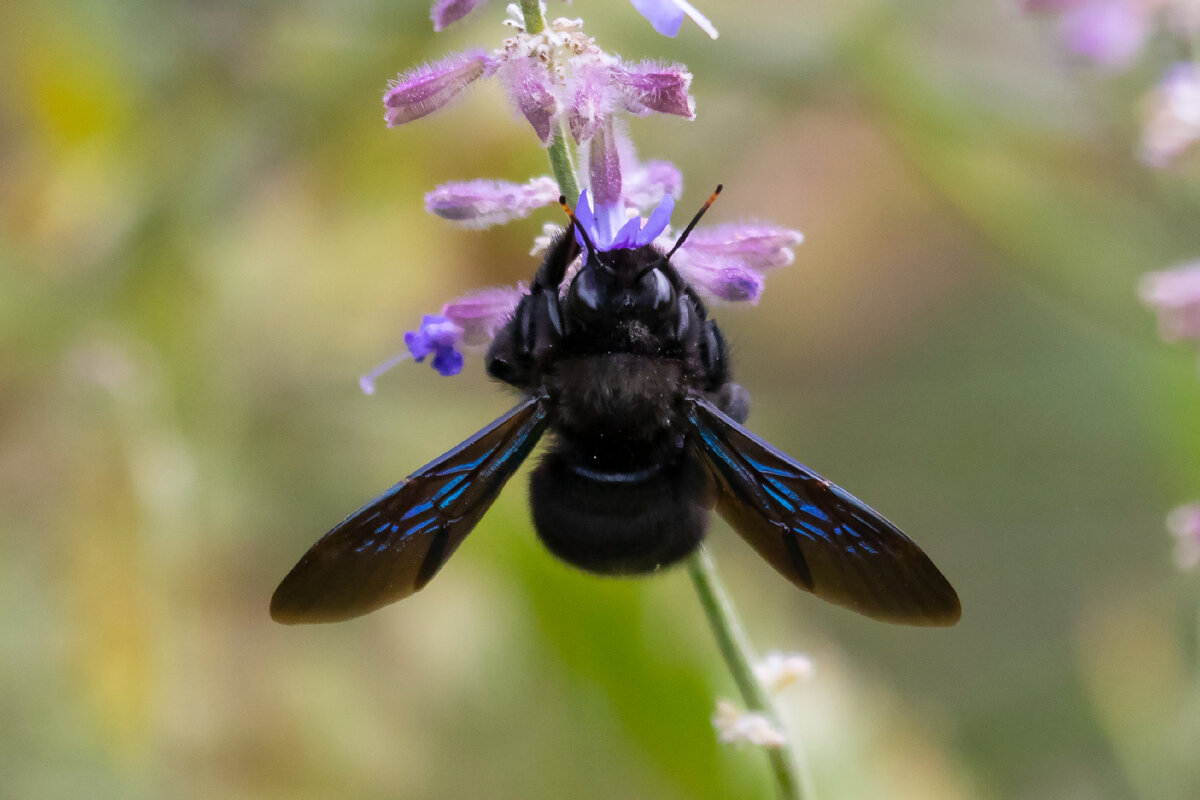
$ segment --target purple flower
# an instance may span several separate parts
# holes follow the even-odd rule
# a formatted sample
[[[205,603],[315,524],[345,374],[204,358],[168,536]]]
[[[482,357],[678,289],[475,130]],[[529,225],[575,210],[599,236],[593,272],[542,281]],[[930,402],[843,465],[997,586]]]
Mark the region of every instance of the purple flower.
[[[1148,94],[1143,104],[1143,121],[1140,157],[1148,164],[1155,167],[1165,167],[1200,138],[1200,70],[1192,62],[1179,62],[1170,67],[1156,88]]]
[[[657,32],[665,36],[673,37],[677,35],[685,16],[691,17],[697,25],[714,40],[718,37],[718,32],[709,20],[685,0],[630,0],[636,10],[650,22]]]
[[[1178,567],[1183,570],[1195,569],[1200,564],[1200,504],[1188,504],[1175,509],[1167,516],[1167,528],[1176,540],[1174,559]]]
[[[487,0],[435,0],[430,13],[435,32],[439,32],[449,25],[463,18],[477,7]]]
[[[797,231],[761,223],[742,223],[695,230],[673,258],[678,271],[703,294],[716,299],[756,303],[764,287],[764,271],[789,264],[794,260],[793,248],[803,241],[803,236]]]
[[[622,155],[624,165],[622,186],[623,198],[627,206],[642,209],[655,208],[667,194],[678,199],[682,193],[682,175],[674,165],[666,161],[652,160],[639,164],[631,151]]]
[[[704,296],[731,302],[748,302],[756,304],[763,290],[765,281],[762,275],[734,259],[719,257],[696,258],[681,248],[673,258],[673,262],[680,274]]]
[[[624,109],[641,117],[654,112],[676,115],[689,119],[695,118],[695,105],[689,91],[693,75],[681,64],[670,65],[651,62],[640,62],[632,65],[622,66],[614,70],[613,77],[622,95]]]
[[[1150,9],[1143,0],[1084,0],[1065,9],[1060,20],[1060,34],[1067,49],[1106,69],[1118,70],[1129,66],[1139,55],[1149,35],[1151,26]]]
[[[761,271],[790,264],[794,259],[793,248],[803,242],[803,236],[800,232],[763,223],[738,223],[697,230],[690,236],[681,249],[700,259],[709,257],[733,259],[750,269]]]
[[[676,36],[682,23],[684,16],[690,16],[713,40],[719,36],[711,22],[685,0],[631,0],[635,9],[647,19],[659,33],[671,37]],[[440,31],[447,26],[461,19],[487,0],[435,0],[430,15],[433,22],[435,31]]]
[[[431,213],[469,228],[483,228],[528,216],[536,208],[556,202],[561,192],[555,180],[545,175],[521,184],[496,180],[478,180],[448,183],[439,186],[425,196],[426,209]]]
[[[500,67],[499,74],[515,107],[530,123],[543,146],[548,146],[553,138],[554,128],[559,112],[558,100],[555,94],[555,84],[548,66],[535,57],[509,57]]]
[[[529,292],[520,284],[515,287],[502,287],[485,289],[470,293],[444,305],[442,309],[443,316],[462,330],[462,341],[465,346],[484,345],[494,337],[495,333],[511,316],[522,296]]]
[[[569,129],[575,141],[581,143],[590,140],[597,132],[602,124],[613,113],[617,99],[615,75],[616,66],[612,59],[594,58],[580,61],[575,67],[566,87],[567,102],[564,109]]]
[[[1200,339],[1200,260],[1167,270],[1146,274],[1141,280],[1139,290],[1141,300],[1158,314],[1159,332],[1164,340],[1171,342],[1187,339]]]
[[[673,197],[667,194],[644,224],[639,215],[629,219],[614,232],[614,220],[617,206],[598,206],[594,214],[587,191],[583,190],[574,214],[598,251],[637,248],[654,242],[663,232],[669,223],[675,202]],[[584,238],[576,231],[577,241],[583,246]]]
[[[455,348],[462,340],[464,333],[463,329],[442,315],[425,315],[419,328],[415,331],[406,332],[404,336],[405,343],[414,360],[419,363],[433,353],[432,367],[444,376],[451,376],[459,373],[463,365],[463,355]]]
[[[404,338],[407,350],[380,364],[360,377],[360,387],[364,393],[370,395],[374,393],[376,380],[384,373],[407,359],[412,358],[419,363],[433,353],[432,365],[443,377],[459,374],[463,365],[463,355],[455,348],[464,338],[464,329],[442,315],[425,315],[419,328],[405,333]]]
[[[498,68],[498,62],[480,49],[451,55],[431,64],[421,66],[400,75],[391,83],[383,98],[386,124],[390,127],[395,127],[427,115],[444,106],[477,79],[491,75]]]

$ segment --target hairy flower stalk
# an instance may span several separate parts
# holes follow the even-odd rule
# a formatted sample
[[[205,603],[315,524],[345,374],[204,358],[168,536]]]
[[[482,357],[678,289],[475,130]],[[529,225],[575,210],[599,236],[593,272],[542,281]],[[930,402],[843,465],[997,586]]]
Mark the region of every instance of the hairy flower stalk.
[[[813,797],[814,793],[808,784],[807,773],[800,769],[798,749],[789,746],[779,715],[769,694],[752,666],[756,659],[752,646],[717,573],[715,565],[705,547],[701,546],[687,561],[688,571],[722,655],[739,689],[746,707],[752,715],[744,726],[747,740],[765,747],[781,798],[792,800]],[[721,706],[718,712],[718,720],[731,718],[729,706]]]

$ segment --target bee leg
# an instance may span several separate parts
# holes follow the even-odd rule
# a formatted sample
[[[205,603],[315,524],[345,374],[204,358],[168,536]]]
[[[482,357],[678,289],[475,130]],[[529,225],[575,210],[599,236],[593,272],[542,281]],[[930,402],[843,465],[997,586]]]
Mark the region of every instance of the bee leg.
[[[567,227],[552,241],[545,258],[534,279],[534,291],[539,287],[545,290],[550,290],[556,294],[569,266],[579,254],[580,248],[576,241],[571,227]]]
[[[486,366],[488,374],[497,379],[524,390],[533,389],[535,365],[556,347],[563,336],[563,324],[559,306],[558,291],[567,269],[579,252],[579,247],[568,227],[555,239],[535,277],[529,293],[521,299],[512,317],[497,333],[487,353]]]

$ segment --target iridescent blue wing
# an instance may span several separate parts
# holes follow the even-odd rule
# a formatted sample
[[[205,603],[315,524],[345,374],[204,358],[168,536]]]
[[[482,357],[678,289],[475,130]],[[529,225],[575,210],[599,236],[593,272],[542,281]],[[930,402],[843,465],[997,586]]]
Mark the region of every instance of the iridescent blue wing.
[[[424,587],[490,507],[499,492],[533,448],[546,427],[548,413],[544,396],[532,396],[448,453],[442,455],[347,518],[313,545],[280,584],[271,599],[271,615],[276,621],[289,624],[339,621],[362,615],[410,595]]]
[[[818,475],[749,432],[702,397],[693,396],[688,413],[692,446],[718,485],[716,511],[778,571],[796,585],[825,600],[882,621],[923,626],[953,625],[960,617],[960,604],[954,589],[924,553],[891,522],[852,495]]]

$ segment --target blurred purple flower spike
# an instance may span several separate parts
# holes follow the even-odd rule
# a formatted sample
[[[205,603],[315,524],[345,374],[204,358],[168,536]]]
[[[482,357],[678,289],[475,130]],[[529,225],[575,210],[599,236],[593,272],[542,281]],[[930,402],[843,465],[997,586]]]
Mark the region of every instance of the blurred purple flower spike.
[[[442,311],[443,316],[462,330],[462,344],[469,346],[486,345],[494,336],[496,332],[512,315],[518,303],[527,290],[522,284],[515,287],[489,288],[470,293],[444,305]]]
[[[718,38],[718,32],[711,22],[686,0],[630,0],[637,11],[650,22],[657,32],[665,36],[674,37],[678,34],[685,16],[689,17],[707,34],[714,40]]]
[[[803,242],[803,235],[797,231],[761,223],[740,223],[695,230],[675,255],[674,261],[679,272],[703,294],[725,301],[757,303],[764,286],[764,271],[789,264],[794,260],[793,248]]]
[[[488,1],[486,0],[435,0],[430,13],[431,18],[435,32],[439,32],[449,25],[463,18],[477,7]]]
[[[637,11],[650,22],[657,32],[668,37],[676,37],[685,16],[691,17],[701,29],[713,39],[718,38],[718,32],[709,20],[685,0],[630,0]],[[488,0],[435,0],[430,13],[434,26],[434,30],[439,32],[449,25],[463,18]]]
[[[1193,62],[1178,62],[1171,65],[1160,82],[1144,99],[1142,111],[1143,122],[1140,155],[1144,162],[1154,167],[1165,167],[1200,140],[1200,68]]]
[[[733,259],[725,258],[690,258],[681,248],[673,258],[676,267],[684,278],[705,296],[730,302],[742,302],[757,303],[763,290],[765,281],[762,275]]]
[[[700,258],[708,257],[733,259],[751,269],[762,270],[789,265],[794,259],[794,248],[803,242],[803,234],[797,231],[763,223],[741,223],[724,225],[695,231],[681,249]]]
[[[1060,22],[1060,32],[1064,45],[1072,52],[1089,60],[1099,67],[1112,70],[1128,68],[1140,53],[1151,31],[1151,8],[1145,0],[1085,0],[1065,7]]]
[[[1145,304],[1157,312],[1160,336],[1166,341],[1172,342],[1188,339],[1200,339],[1200,261],[1195,261],[1167,270],[1147,274],[1142,278],[1139,289],[1140,297]]]
[[[499,63],[481,49],[450,55],[438,61],[415,68],[399,75],[389,86],[383,97],[386,125],[393,127],[421,118],[443,107],[477,79],[489,76],[497,70]]]
[[[522,184],[497,180],[477,180],[447,183],[437,187],[425,195],[426,211],[467,228],[483,228],[526,217],[539,207],[556,202],[560,192],[557,183],[551,177],[541,176]]]

